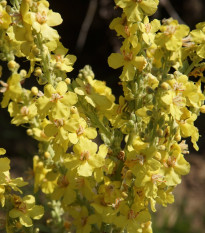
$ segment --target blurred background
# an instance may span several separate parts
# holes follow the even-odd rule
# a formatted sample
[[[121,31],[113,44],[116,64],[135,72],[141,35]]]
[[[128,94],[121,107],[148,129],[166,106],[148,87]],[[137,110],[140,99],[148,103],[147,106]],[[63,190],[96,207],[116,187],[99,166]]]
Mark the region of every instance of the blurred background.
[[[74,66],[74,71],[68,75],[70,78],[74,78],[78,75],[78,70],[82,68],[87,64],[91,65],[95,74],[97,79],[105,80],[108,86],[112,88],[114,94],[118,96],[122,93],[118,81],[120,70],[114,70],[108,67],[107,58],[112,52],[117,52],[120,47],[120,42],[116,36],[116,32],[109,30],[109,25],[112,19],[121,13],[119,9],[115,9],[113,0],[50,0],[50,7],[55,11],[61,13],[63,20],[63,24],[57,27],[62,42],[65,47],[69,48],[69,53],[77,56],[77,60]],[[153,214],[154,224],[154,233],[205,233],[205,160],[204,156],[205,152],[205,117],[201,115],[196,124],[199,128],[201,136],[199,142],[200,150],[197,152],[192,149],[192,146],[189,142],[190,155],[186,155],[186,159],[191,163],[191,170],[190,174],[183,178],[182,184],[177,187],[175,191],[176,200],[174,205],[164,208],[160,207],[158,212]],[[10,119],[9,115],[5,109],[0,109],[0,147],[4,147],[7,151],[7,155],[12,159],[12,166],[16,175],[21,175],[25,171],[25,167],[32,167],[32,157],[38,151],[37,143],[26,135],[26,129],[22,127],[17,127],[10,124]],[[172,17],[194,29],[197,23],[205,20],[205,0],[160,0],[159,9],[152,18],[156,18],[160,19]]]

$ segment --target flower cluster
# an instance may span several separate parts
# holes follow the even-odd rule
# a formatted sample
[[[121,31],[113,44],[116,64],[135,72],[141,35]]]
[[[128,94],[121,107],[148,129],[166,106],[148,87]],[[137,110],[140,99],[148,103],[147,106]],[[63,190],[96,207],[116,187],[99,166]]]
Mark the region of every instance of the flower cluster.
[[[7,62],[10,75],[7,81],[0,81],[3,98],[1,104],[3,108],[7,107],[12,118],[11,124],[27,126],[27,133],[39,142],[39,153],[33,157],[34,193],[45,193],[45,207],[52,210],[44,216],[48,218],[46,228],[54,232],[56,227],[62,232],[109,232],[148,233],[152,232],[150,211],[156,211],[156,203],[166,206],[174,201],[173,190],[181,181],[181,176],[189,173],[190,167],[184,156],[189,153],[185,138],[190,137],[195,149],[198,150],[197,142],[199,137],[198,129],[193,125],[199,114],[205,112],[204,97],[200,83],[204,81],[203,72],[205,68],[203,61],[205,57],[204,43],[205,23],[197,24],[196,29],[190,32],[188,27],[171,18],[161,22],[155,19],[150,22],[148,17],[157,11],[158,0],[115,0],[116,6],[122,9],[122,15],[111,22],[110,28],[115,30],[119,36],[124,38],[119,53],[112,53],[108,59],[109,66],[115,69],[122,67],[120,79],[124,94],[116,101],[112,92],[105,82],[96,80],[92,69],[88,66],[81,70],[75,80],[68,78],[67,73],[71,72],[76,59],[74,55],[67,54],[68,50],[59,42],[60,37],[54,27],[62,22],[61,15],[49,9],[49,3],[45,0],[14,0],[12,6],[5,1],[0,1],[0,60]],[[34,196],[28,195],[22,198],[13,195],[11,199],[12,207],[9,212],[9,218],[14,220],[8,221],[7,232],[15,232],[19,225],[28,228],[32,226],[32,219],[40,219],[43,214],[43,208],[35,204]],[[5,184],[16,191],[25,183],[19,178],[12,180],[8,178],[9,162],[8,158],[2,158],[0,169],[3,178],[0,185],[1,205],[5,206]],[[15,57],[30,61],[30,70],[21,69]],[[35,76],[40,87],[25,88],[25,82]],[[191,81],[188,76],[195,76],[196,82]]]
[[[22,177],[16,178],[11,178],[10,171],[10,160],[6,157],[3,158],[0,158],[0,203],[2,208],[7,211],[8,217],[7,222],[1,219],[2,225],[1,227],[6,228],[8,232],[16,232],[16,230],[22,231],[24,227],[25,228],[32,227],[33,225],[32,219],[39,219],[43,216],[44,212],[43,206],[35,205],[35,200],[34,196],[30,195],[25,196],[22,198],[13,192],[18,192],[22,195],[22,191],[20,188],[28,184],[24,182]],[[7,152],[2,148],[0,148],[0,155],[3,155]]]

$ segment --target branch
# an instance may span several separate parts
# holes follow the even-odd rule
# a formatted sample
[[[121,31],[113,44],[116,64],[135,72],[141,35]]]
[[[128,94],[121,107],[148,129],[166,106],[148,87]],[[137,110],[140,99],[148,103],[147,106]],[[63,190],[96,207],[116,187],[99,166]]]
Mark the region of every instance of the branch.
[[[164,7],[169,15],[174,19],[179,20],[177,21],[181,24],[186,24],[180,17],[172,5],[170,1],[171,0],[160,0],[160,4]]]
[[[88,9],[84,20],[80,30],[76,45],[76,48],[79,52],[82,51],[83,48],[87,37],[88,32],[93,20],[94,16],[96,12],[97,6],[97,1],[99,0],[90,0],[89,3]]]

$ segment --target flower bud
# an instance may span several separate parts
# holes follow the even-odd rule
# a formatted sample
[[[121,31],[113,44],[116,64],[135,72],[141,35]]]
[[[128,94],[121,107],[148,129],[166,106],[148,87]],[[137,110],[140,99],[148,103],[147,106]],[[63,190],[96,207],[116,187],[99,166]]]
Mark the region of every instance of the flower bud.
[[[40,52],[40,49],[35,46],[32,48],[32,52],[35,56],[39,56]]]
[[[165,145],[162,145],[158,146],[159,151],[160,150],[164,150],[163,151],[166,149]]]
[[[47,150],[44,154],[44,156],[46,159],[50,158],[50,154]]]
[[[27,131],[26,131],[29,136],[32,136],[33,134],[33,133],[32,129],[27,129]]]
[[[31,93],[34,95],[37,95],[39,91],[37,87],[33,86],[31,89]]]
[[[180,141],[181,140],[181,136],[179,132],[177,132],[174,138],[176,141]]]
[[[157,153],[153,156],[158,160],[161,160],[161,153],[160,152],[155,152]]]
[[[43,168],[44,165],[42,161],[38,162],[37,168],[38,167],[39,168]]]
[[[8,65],[9,70],[12,70],[16,68],[17,64],[14,60],[10,60],[12,61],[9,61],[7,65]]]
[[[205,113],[205,105],[202,105],[200,108],[200,112],[203,113]]]
[[[39,156],[37,155],[36,154],[33,158],[33,160],[38,161],[39,160]]]
[[[62,78],[61,77],[57,77],[55,81],[58,83],[58,82],[62,81]]]
[[[75,106],[71,106],[70,110],[72,114],[74,114],[78,113],[78,111],[76,107]]]
[[[39,233],[40,231],[40,229],[39,228],[35,228],[34,231],[34,233]]]
[[[42,69],[40,67],[36,67],[34,73],[35,76],[40,77],[42,74]]]
[[[62,63],[60,62],[56,62],[55,66],[56,67],[54,68],[61,69],[62,65]]]
[[[122,196],[125,198],[129,197],[127,196],[129,195],[125,192],[122,192]]]
[[[23,69],[19,71],[21,72],[19,73],[21,76],[21,77],[25,78],[27,74],[27,71]]]
[[[7,1],[3,0],[3,2],[2,0],[0,4],[4,7],[7,5]]]
[[[70,78],[66,78],[65,81],[68,86],[71,82],[71,79]]]
[[[170,89],[170,85],[166,82],[164,82],[161,84],[161,88],[165,90],[169,90]]]
[[[158,129],[156,133],[157,133],[157,136],[162,137],[163,137],[164,133],[162,129]]]

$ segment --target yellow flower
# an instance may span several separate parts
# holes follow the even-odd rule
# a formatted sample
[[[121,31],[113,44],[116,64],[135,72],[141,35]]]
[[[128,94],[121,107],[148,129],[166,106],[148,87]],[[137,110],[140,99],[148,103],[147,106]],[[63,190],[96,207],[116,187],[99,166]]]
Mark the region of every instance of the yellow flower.
[[[4,93],[3,99],[1,103],[2,108],[3,108],[7,107],[8,103],[9,103],[10,99],[14,101],[16,101],[21,97],[22,91],[23,91],[20,83],[21,79],[21,76],[19,74],[15,74],[15,73],[10,76],[7,82],[7,83],[2,82],[4,81],[0,81],[0,84],[4,87],[0,88],[0,92]]]
[[[11,118],[12,116],[13,118],[11,122],[12,124],[16,124],[18,127],[18,125],[27,123],[31,122],[33,118],[37,115],[37,108],[35,104],[36,103],[31,103],[27,106],[22,106],[22,105],[15,102],[10,102],[9,107],[8,105],[8,110],[10,114]]]
[[[57,84],[56,88],[54,88],[51,84],[47,84],[44,88],[44,96],[40,97],[37,101],[38,112],[43,118],[48,115],[52,119],[60,119],[69,117],[70,113],[70,107],[75,104],[76,104],[77,100],[77,96],[75,93],[68,91],[67,84],[62,81]]]
[[[162,172],[164,175],[166,182],[165,184],[168,186],[174,186],[180,183],[181,183],[181,175],[185,175],[189,173],[190,168],[190,164],[185,160],[183,154],[180,153],[180,149],[178,145],[177,144],[173,144],[171,148],[172,152],[171,155],[168,155],[168,153],[164,154],[167,155],[163,157],[163,165]]]
[[[181,108],[182,109],[186,104],[186,99],[184,98],[182,93],[177,93],[172,90],[169,90],[165,95],[161,97],[161,99],[164,105],[166,105],[167,110],[169,110],[166,112],[171,113],[171,115],[175,118],[173,119],[179,120],[182,114]]]
[[[144,69],[147,63],[145,58],[143,57],[145,56],[137,56],[138,52],[139,52],[141,47],[139,43],[135,48],[130,48],[130,46],[128,44],[124,43],[120,50],[121,50],[121,53],[112,53],[108,58],[108,62],[109,66],[115,69],[119,68],[123,66],[123,71],[120,77],[121,80],[124,81],[130,81],[134,79],[134,77],[136,70],[137,69],[141,71]]]
[[[151,219],[151,217],[148,210],[146,209],[139,210],[134,203],[131,207],[129,207],[126,205],[122,206],[120,211],[120,215],[118,216],[114,219],[114,223],[116,226],[126,230],[127,232],[132,233],[136,233],[136,231],[141,229],[141,224],[144,223],[145,223]]]
[[[172,18],[168,20],[160,27],[160,29],[161,33],[158,33],[155,38],[155,43],[160,46],[165,46],[167,50],[171,51],[175,51],[179,50],[182,46],[182,38],[183,38],[188,35],[189,31],[189,27],[185,25],[180,25],[177,20],[173,20]]]
[[[198,23],[196,26],[197,29],[194,30],[190,32],[191,38],[191,40],[197,44],[196,52],[199,57],[201,58],[205,58],[205,39],[204,41],[205,35],[205,22],[201,22],[203,23]]]
[[[56,119],[48,124],[46,126],[44,130],[45,134],[49,137],[54,137],[54,142],[61,145],[64,149],[66,151],[68,147],[68,143],[76,144],[81,136],[86,137],[90,139],[93,139],[97,137],[97,132],[94,128],[90,127],[88,127],[86,121],[78,115],[77,114],[73,114],[70,118],[66,120],[62,119]]]
[[[154,14],[157,9],[157,6],[159,2],[159,0],[135,0],[137,1],[129,0],[115,0],[116,5],[122,8],[126,15],[129,21],[135,22],[140,21],[142,20],[144,15],[148,15],[149,16],[153,14]]]
[[[72,168],[77,168],[78,175],[87,177],[92,175],[93,172],[95,168],[99,168],[103,166],[105,163],[105,159],[108,149],[103,143],[99,148],[98,154],[97,151],[98,147],[97,144],[86,138],[82,137],[81,137],[78,142],[78,143],[74,145],[73,150],[75,154],[74,155],[70,155],[70,157],[65,160],[66,167],[69,169]]]
[[[54,54],[56,55],[51,55],[52,61],[54,63],[54,67],[62,71],[71,72],[73,69],[73,67],[72,67],[76,60],[76,56],[72,55],[66,55],[68,51],[68,49],[64,48],[62,44],[59,42],[57,42],[58,47],[54,50]]]
[[[133,23],[127,22],[127,19],[125,15],[123,14],[121,18],[120,17],[114,18],[110,25],[110,29],[116,30],[118,36],[122,36],[130,42],[134,49],[138,44],[138,38],[136,34],[137,28],[138,30],[138,25]]]
[[[106,204],[111,204],[109,205],[115,204],[115,202],[117,198],[121,199],[122,197],[122,193],[120,189],[121,185],[121,182],[117,181],[111,181],[107,178],[105,176],[105,180],[104,184],[100,185],[98,193],[104,195],[104,200]]]
[[[181,136],[184,137],[191,137],[191,140],[195,149],[197,150],[199,149],[196,142],[198,141],[199,137],[199,135],[198,128],[194,126],[194,122],[197,118],[197,115],[195,113],[191,113],[187,108],[184,108],[182,109],[183,113],[181,117],[180,121],[176,122],[179,124]]]
[[[75,178],[74,180],[75,174],[72,172],[68,171],[65,175],[60,175],[58,178],[57,185],[54,190],[55,191],[51,194],[51,198],[55,200],[60,200],[62,197],[62,204],[65,205],[65,206],[70,204],[75,201],[76,197],[76,193],[74,190],[76,186]]]
[[[1,185],[5,186],[9,186],[12,190],[17,191],[21,193],[23,192],[18,188],[21,187],[22,187],[28,184],[27,182],[24,182],[22,177],[20,177],[12,179],[11,180],[9,171],[6,171],[1,174],[1,179],[0,181]]]
[[[39,186],[41,188],[42,192],[48,194],[53,192],[55,185],[56,187],[56,183],[57,175],[54,179],[50,180],[47,177],[47,173],[48,175],[51,170],[52,169],[46,169],[45,166],[42,161],[40,161],[38,156],[34,156],[33,160],[33,164],[34,180],[34,192],[36,192],[39,190]]]
[[[103,81],[95,80],[93,76],[88,73],[93,71],[87,66],[84,66],[86,67],[81,71],[86,73],[85,75],[79,74],[80,77],[75,80],[75,85],[76,87],[74,89],[75,93],[81,96],[84,96],[84,98],[87,102],[98,110],[98,112],[103,113],[111,107],[115,99],[111,92],[111,89],[107,87]]]
[[[156,19],[152,20],[154,21],[149,22],[149,18],[146,16],[144,19],[143,23],[139,23],[139,29],[142,33],[142,37],[145,42],[148,45],[150,45],[155,42],[154,41],[156,31],[158,31],[160,27],[160,21]]]
[[[43,215],[44,213],[44,209],[42,206],[36,205],[35,204],[35,197],[31,195],[27,195],[21,199],[20,197],[16,196],[13,197],[14,201],[14,207],[16,207],[9,211],[9,216],[12,218],[19,218],[20,223],[24,226],[27,227],[31,227],[33,224],[32,219],[36,220],[40,219]]]
[[[9,159],[5,157],[6,158],[0,158],[0,174],[3,172],[9,171],[10,169],[10,160]],[[0,148],[0,155],[4,155],[6,152],[6,150],[2,148]]]
[[[92,214],[90,214],[85,206],[78,206],[70,208],[69,209],[69,214],[73,217],[74,221],[73,222],[76,227],[76,233],[90,233],[92,230],[92,224],[99,224],[100,218],[99,220],[99,216]]]
[[[3,9],[2,5],[0,5],[0,29],[7,29],[11,23],[11,18],[9,14]]]
[[[35,29],[37,33],[41,33],[44,39],[51,41],[59,39],[59,36],[57,31],[51,27],[56,26],[62,23],[62,19],[59,13],[56,13],[51,10],[49,10],[49,3],[46,1],[40,1],[38,5],[37,6],[37,11],[35,12],[29,11],[29,7],[25,4],[26,0],[23,0],[22,3],[26,5],[22,5],[21,13],[22,15],[23,21],[30,25]]]

